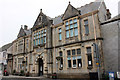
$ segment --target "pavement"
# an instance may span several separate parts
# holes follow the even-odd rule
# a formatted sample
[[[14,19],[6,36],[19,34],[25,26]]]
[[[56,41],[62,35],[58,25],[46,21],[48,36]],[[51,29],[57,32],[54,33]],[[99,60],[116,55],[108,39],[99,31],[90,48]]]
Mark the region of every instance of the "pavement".
[[[47,80],[49,79],[43,76],[37,77],[32,77],[20,76],[8,75],[10,76],[2,76],[2,79],[0,80]]]

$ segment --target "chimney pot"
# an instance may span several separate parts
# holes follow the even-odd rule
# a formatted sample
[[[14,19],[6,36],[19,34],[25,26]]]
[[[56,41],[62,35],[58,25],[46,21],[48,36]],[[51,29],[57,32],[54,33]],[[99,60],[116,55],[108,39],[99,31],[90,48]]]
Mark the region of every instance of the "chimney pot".
[[[27,30],[28,26],[26,25],[24,25],[24,30]]]

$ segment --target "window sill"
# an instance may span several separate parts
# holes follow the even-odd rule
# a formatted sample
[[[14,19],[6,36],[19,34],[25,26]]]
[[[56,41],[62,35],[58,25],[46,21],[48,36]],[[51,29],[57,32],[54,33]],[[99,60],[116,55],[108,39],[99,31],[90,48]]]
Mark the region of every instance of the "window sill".
[[[59,42],[62,42],[62,40],[59,40]]]
[[[86,67],[91,70],[93,67],[91,66]]]
[[[85,34],[87,36],[90,34]]]

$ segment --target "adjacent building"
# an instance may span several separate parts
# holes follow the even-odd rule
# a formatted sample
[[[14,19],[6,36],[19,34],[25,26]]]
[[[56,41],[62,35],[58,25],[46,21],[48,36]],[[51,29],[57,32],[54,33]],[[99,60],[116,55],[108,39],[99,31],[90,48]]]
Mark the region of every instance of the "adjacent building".
[[[120,41],[119,37],[120,39],[120,14],[116,16],[111,19],[108,20],[101,23],[101,30],[102,36],[104,40],[103,41],[103,45],[102,43],[103,47],[104,59],[104,65],[105,73],[114,72],[115,74],[120,71],[120,63],[119,61],[120,57],[119,52],[120,54],[120,46],[119,48],[120,42],[118,41]]]
[[[0,50],[0,74],[1,76],[6,68],[7,70],[7,50],[12,44],[13,43],[8,43],[10,44],[7,44],[1,47]]]
[[[21,26],[21,28],[18,34],[17,39],[13,41],[13,54],[12,52],[13,56],[13,70],[16,70],[14,71],[21,73],[19,72],[24,71],[26,74],[29,70],[30,72],[29,68],[31,61],[31,54],[32,56],[31,52],[32,48],[30,47],[32,46],[31,39],[31,29],[27,29],[29,28],[25,25],[23,26]],[[24,30],[23,28],[24,26]]]

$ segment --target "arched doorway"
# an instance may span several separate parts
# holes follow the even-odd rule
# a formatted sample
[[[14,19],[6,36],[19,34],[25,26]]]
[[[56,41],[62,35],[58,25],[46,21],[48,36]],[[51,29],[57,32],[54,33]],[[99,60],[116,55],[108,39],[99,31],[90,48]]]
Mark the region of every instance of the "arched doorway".
[[[43,74],[43,62],[42,58],[38,58],[38,76],[42,76]]]

